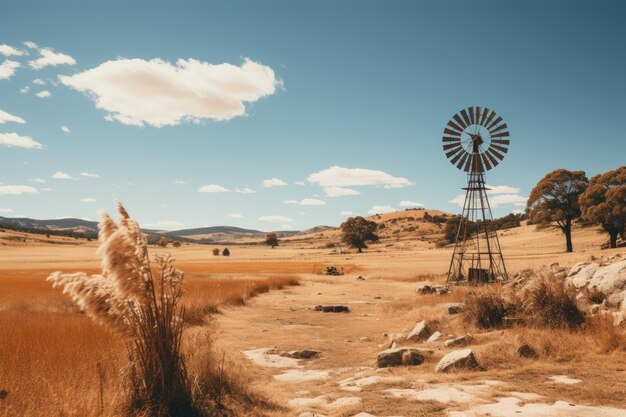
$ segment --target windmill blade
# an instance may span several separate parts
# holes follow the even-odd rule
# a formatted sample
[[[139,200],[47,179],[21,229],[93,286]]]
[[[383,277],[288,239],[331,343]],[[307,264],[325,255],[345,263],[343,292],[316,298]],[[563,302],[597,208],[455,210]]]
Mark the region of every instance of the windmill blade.
[[[510,136],[508,131],[504,131],[506,132],[502,132],[495,134],[491,135],[491,138],[505,137],[509,137]]]
[[[486,153],[490,153],[496,156],[500,161],[503,160],[504,156],[505,155],[503,155],[491,148],[489,148]]]
[[[510,140],[494,139],[493,140],[492,138],[491,143],[495,143],[499,144],[508,145],[510,144]],[[507,135],[508,137],[508,133],[507,131]],[[493,136],[492,137],[493,139]]]
[[[506,153],[508,150],[508,148],[495,144],[492,143],[489,147],[497,150],[503,153]]]
[[[490,151],[486,151],[484,155],[486,155],[491,162],[492,166],[493,167],[497,166],[499,162],[488,152]]]
[[[503,124],[495,128],[490,130],[490,133],[495,133],[504,129],[508,127],[507,126],[506,123],[503,123]]]
[[[489,130],[494,126],[498,124],[502,121],[502,119],[499,115],[495,120],[491,122],[492,123],[488,125],[490,126],[486,126],[487,130]]]
[[[443,149],[446,151],[455,148],[460,148],[462,147],[460,143],[461,142],[456,142],[458,143],[451,143],[445,144],[443,145]]]
[[[444,130],[444,134],[447,134],[451,136],[456,136],[460,137],[461,133],[450,129],[449,128],[445,128]]]
[[[484,126],[486,116],[487,116],[490,111],[488,108],[483,108],[483,112],[482,117],[479,123],[480,125]]]
[[[470,169],[472,165],[472,161],[474,160],[474,155],[469,154],[471,155],[469,157],[467,160],[465,165],[463,169],[465,172],[469,172]]]
[[[475,124],[479,124],[479,123],[481,116],[481,107],[476,107],[475,110],[476,111],[475,118]]]
[[[450,120],[447,125],[453,129],[458,130],[456,131],[463,132],[461,131],[465,130],[456,124],[451,120]]]
[[[460,137],[455,138],[453,137],[445,137],[445,135],[442,139],[442,142],[460,142]]]
[[[463,167],[470,154],[466,152],[464,152],[463,155],[460,160],[456,165],[458,169],[463,169]]]
[[[454,165],[462,156],[467,154],[467,153],[463,148],[463,152],[460,152],[453,157],[450,162]]]
[[[487,127],[490,123],[492,119],[496,116],[496,113],[493,111],[491,111],[488,118],[486,120],[482,125],[482,126]]]
[[[464,130],[467,126],[467,125],[461,118],[458,114],[455,114],[453,117],[453,118],[458,124],[458,125],[462,127],[461,131],[462,130]]]
[[[476,124],[475,123],[475,118],[474,120],[475,113],[474,115],[475,109],[474,107],[469,107],[469,111],[470,125]]]
[[[448,158],[452,158],[451,157],[459,152],[463,151],[463,148],[461,147],[457,147],[459,148],[455,148],[446,153],[446,157]]]
[[[487,168],[487,170],[490,170],[492,168],[491,164],[490,164],[488,159],[484,153],[482,155],[481,153],[481,158],[483,162],[483,163]]]
[[[471,124],[466,109],[462,109],[464,110],[461,110],[461,116],[462,116],[464,121],[465,121],[466,126],[472,125]]]

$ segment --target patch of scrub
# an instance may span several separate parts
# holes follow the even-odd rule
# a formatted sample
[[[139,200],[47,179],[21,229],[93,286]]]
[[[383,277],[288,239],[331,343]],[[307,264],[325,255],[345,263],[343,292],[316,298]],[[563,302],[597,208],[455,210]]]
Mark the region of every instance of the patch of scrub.
[[[361,391],[365,387],[373,385],[382,384],[395,384],[402,383],[404,379],[400,377],[371,376],[359,378],[354,377],[343,380],[338,383],[341,390],[356,392]]]
[[[304,371],[294,370],[290,370],[278,375],[274,375],[274,379],[284,382],[299,382],[316,380],[325,379],[329,377],[329,372],[322,370],[310,370]]]
[[[307,408],[318,408],[328,410],[332,410],[344,408],[353,408],[362,406],[362,399],[359,397],[343,397],[332,400],[327,397],[329,396],[318,396],[320,397],[306,398],[297,398],[293,399],[288,402],[289,407],[298,409]]]
[[[549,377],[552,383],[567,384],[569,385],[581,383],[583,381],[581,380],[568,377],[565,375],[554,375]]]
[[[519,404],[523,401],[518,398],[512,397],[499,398],[497,403],[476,405],[466,410],[449,412],[448,417],[482,417],[487,415],[491,417],[507,417],[511,416],[534,417],[620,417],[626,416],[626,409],[620,409],[609,407],[599,407],[578,405],[563,401],[557,401],[553,404],[541,403],[528,403],[524,405]]]
[[[299,361],[298,359],[284,357],[277,354],[275,348],[262,348],[258,349],[245,351],[242,353],[250,360],[259,366],[281,368],[293,368],[298,367]]]

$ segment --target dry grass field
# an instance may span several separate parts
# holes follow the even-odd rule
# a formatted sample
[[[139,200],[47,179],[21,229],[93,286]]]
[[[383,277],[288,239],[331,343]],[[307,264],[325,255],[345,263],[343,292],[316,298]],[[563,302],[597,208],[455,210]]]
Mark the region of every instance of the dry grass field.
[[[184,346],[191,368],[201,367],[201,357],[213,348],[231,373],[258,395],[258,406],[249,403],[238,415],[301,416],[352,416],[363,411],[375,416],[466,416],[499,415],[617,416],[626,413],[626,357],[622,333],[607,330],[607,323],[599,321],[579,330],[515,327],[504,329],[479,329],[457,316],[447,316],[446,303],[465,301],[468,289],[459,288],[444,296],[416,296],[415,287],[423,281],[441,281],[448,266],[452,248],[436,248],[434,241],[412,236],[388,237],[359,254],[326,246],[336,238],[328,231],[320,236],[284,240],[275,250],[261,245],[230,245],[231,257],[212,257],[210,246],[184,244],[181,248],[151,248],[152,253],[169,252],[177,259],[175,265],[187,274],[184,304],[188,312]],[[8,393],[0,402],[0,416],[117,416],[124,399],[126,352],[124,343],[117,335],[90,320],[45,279],[53,270],[97,272],[96,243],[63,238],[40,239],[24,235],[27,241],[4,239],[0,239],[0,320],[0,389]],[[471,334],[472,347],[485,372],[434,373],[433,367],[448,349],[442,343],[420,345],[434,350],[423,366],[375,369],[376,354],[388,347],[390,333],[406,333],[422,318],[434,322],[443,336]],[[618,252],[598,249],[606,239],[596,228],[574,229],[574,254],[563,254],[563,237],[555,230],[524,226],[502,232],[500,237],[510,273],[560,262],[563,266]],[[311,349],[321,352],[318,357],[308,361],[285,360],[271,351]],[[521,342],[531,343],[541,352],[538,360],[521,359],[515,350]],[[349,305],[350,313],[336,314],[313,311],[317,304]],[[321,275],[328,265],[342,266],[346,275],[335,277]],[[557,411],[557,401],[571,402],[571,410]],[[504,398],[511,403],[504,414],[496,407]],[[558,383],[560,374],[578,383]]]

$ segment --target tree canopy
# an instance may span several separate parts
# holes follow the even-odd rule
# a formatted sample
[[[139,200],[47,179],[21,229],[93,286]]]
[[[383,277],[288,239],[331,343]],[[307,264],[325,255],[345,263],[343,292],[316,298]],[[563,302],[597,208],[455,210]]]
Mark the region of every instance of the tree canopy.
[[[556,222],[565,235],[567,252],[573,252],[571,236],[572,223],[581,216],[581,210],[579,204],[579,197],[587,188],[589,182],[584,171],[571,171],[564,169],[558,169],[546,175],[531,191],[527,204],[530,219],[536,223],[543,223]]]
[[[587,190],[580,196],[579,201],[582,213],[582,217],[586,220],[600,224],[610,237],[610,247],[614,249],[617,245],[617,236],[621,235],[623,239],[626,232],[626,165],[615,170],[594,176],[590,181]]]
[[[274,232],[270,232],[265,235],[265,243],[273,248],[279,245],[279,240],[278,242],[277,234]]]
[[[359,254],[363,250],[361,249],[367,248],[366,241],[378,241],[378,237],[375,232],[378,226],[376,222],[367,220],[360,216],[359,216],[349,218],[341,224],[342,235],[341,238],[343,242],[358,250]]]

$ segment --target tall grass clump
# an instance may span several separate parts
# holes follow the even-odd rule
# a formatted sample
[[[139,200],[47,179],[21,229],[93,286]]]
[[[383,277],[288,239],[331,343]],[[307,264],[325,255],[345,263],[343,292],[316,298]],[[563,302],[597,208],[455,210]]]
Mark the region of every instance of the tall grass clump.
[[[573,288],[566,286],[564,281],[551,276],[544,275],[535,280],[522,294],[523,306],[526,318],[531,324],[555,328],[568,328],[572,329],[580,327],[585,322],[585,316],[578,306],[576,300],[576,294]]]
[[[109,215],[103,214],[99,226],[99,246],[98,253],[102,258],[102,274],[89,276],[83,272],[67,274],[56,272],[48,277],[55,287],[63,287],[63,291],[91,318],[115,330],[127,340],[130,363],[128,369],[129,387],[128,412],[154,416],[192,416],[198,414],[194,409],[190,384],[181,350],[184,310],[180,303],[183,292],[184,274],[173,266],[170,256],[156,256],[152,265],[148,253],[146,237],[140,232],[138,223],[130,217],[124,207],[118,203],[119,223],[115,222]]]
[[[504,326],[507,313],[507,304],[502,296],[497,290],[491,289],[475,290],[468,293],[465,300],[465,312],[464,317],[465,321],[471,323],[477,327],[486,329],[491,328],[500,328]]]

